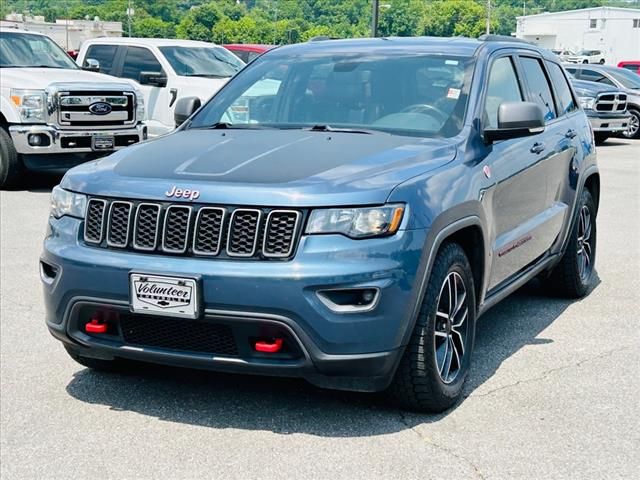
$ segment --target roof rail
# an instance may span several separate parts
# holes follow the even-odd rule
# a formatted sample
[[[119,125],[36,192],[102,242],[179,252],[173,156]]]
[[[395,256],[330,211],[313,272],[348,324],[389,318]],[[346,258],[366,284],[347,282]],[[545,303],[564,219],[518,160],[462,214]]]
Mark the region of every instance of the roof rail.
[[[496,42],[500,41],[505,42],[512,42],[523,43],[527,44],[532,45],[532,43],[523,39],[515,37],[504,35],[488,34],[484,34],[480,36],[479,35],[478,40],[488,42]]]

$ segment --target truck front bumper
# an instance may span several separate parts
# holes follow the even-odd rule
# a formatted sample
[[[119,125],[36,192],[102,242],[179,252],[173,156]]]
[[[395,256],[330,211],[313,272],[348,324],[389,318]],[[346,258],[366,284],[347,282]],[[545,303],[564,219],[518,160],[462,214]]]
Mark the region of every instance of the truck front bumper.
[[[60,129],[54,126],[42,124],[44,125],[10,125],[9,131],[17,153],[27,155],[71,154],[80,153],[108,153],[145,140],[147,136],[147,127],[141,124],[128,128],[119,129],[89,130]],[[108,144],[103,142],[108,139],[112,139],[112,148]]]
[[[613,133],[626,131],[630,122],[630,115],[626,113],[622,114],[607,114],[587,112],[587,115],[594,132],[609,132]]]

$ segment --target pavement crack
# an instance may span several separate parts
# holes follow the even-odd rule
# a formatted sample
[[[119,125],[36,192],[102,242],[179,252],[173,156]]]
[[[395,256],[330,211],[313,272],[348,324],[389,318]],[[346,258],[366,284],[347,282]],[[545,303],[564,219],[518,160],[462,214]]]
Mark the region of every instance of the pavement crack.
[[[398,410],[401,423],[418,436],[420,440],[437,449],[457,459],[471,467],[478,478],[482,480],[486,478],[476,464],[469,459],[458,453],[446,446],[441,445],[422,433],[409,422],[405,414],[402,410]]]
[[[465,398],[477,398],[489,396],[502,391],[517,387],[521,385],[538,382],[546,379],[551,375],[557,372],[582,366],[583,364],[610,356],[615,353],[631,349],[629,347],[618,347],[584,359],[574,363],[557,367],[543,371],[540,375],[530,378],[521,380],[478,394],[471,394],[466,396]]]

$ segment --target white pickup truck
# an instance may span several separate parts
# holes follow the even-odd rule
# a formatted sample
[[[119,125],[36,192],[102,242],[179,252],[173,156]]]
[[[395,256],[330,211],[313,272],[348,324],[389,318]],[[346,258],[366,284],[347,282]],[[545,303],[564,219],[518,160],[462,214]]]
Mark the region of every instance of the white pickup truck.
[[[134,82],[144,94],[147,115],[145,121],[151,137],[167,133],[175,129],[174,110],[178,100],[187,97],[198,97],[203,104],[215,93],[237,72],[246,65],[240,59],[223,47],[211,43],[187,40],[114,37],[103,37],[85,41],[81,47],[76,61],[80,66]]]
[[[58,173],[78,164],[146,139],[146,128],[143,124],[144,106],[142,95],[133,83],[119,80],[109,76],[80,69],[62,49],[46,36],[38,33],[2,27],[0,31],[0,189],[18,184],[25,169]]]

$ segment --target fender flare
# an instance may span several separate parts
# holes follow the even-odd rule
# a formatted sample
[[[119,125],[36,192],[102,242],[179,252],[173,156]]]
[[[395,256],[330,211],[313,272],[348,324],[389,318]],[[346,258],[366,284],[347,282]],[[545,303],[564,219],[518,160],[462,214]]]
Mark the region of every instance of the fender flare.
[[[17,112],[8,99],[3,96],[0,96],[0,112],[4,117],[9,124],[17,123],[21,123]]]

